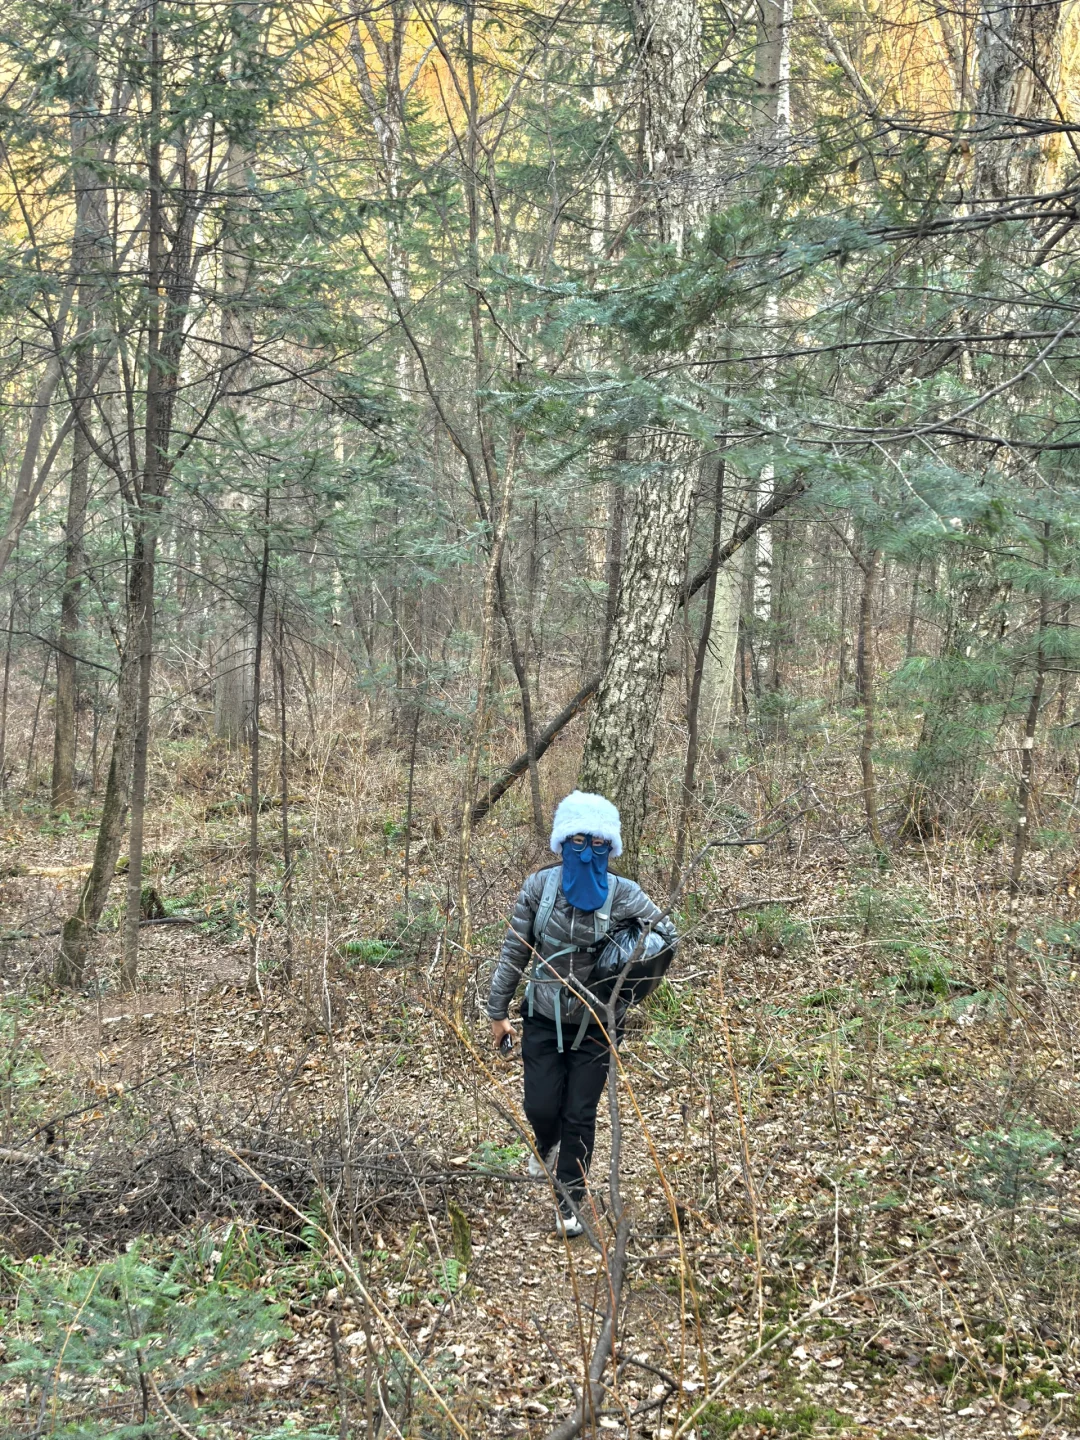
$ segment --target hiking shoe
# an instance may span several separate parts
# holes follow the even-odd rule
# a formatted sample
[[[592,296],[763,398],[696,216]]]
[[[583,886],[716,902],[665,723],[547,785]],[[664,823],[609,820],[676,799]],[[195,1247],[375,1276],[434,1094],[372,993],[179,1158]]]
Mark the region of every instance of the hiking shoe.
[[[530,1153],[528,1160],[528,1175],[533,1178],[542,1178],[552,1170],[560,1147],[557,1142],[544,1156],[540,1157],[534,1153]]]
[[[585,1233],[585,1228],[581,1221],[573,1214],[565,1215],[560,1208],[556,1216],[556,1232],[567,1239],[578,1237]]]

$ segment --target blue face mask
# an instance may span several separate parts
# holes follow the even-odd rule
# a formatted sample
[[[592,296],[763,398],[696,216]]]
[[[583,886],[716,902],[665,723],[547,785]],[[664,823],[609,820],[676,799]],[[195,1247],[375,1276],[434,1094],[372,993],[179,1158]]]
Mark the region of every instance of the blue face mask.
[[[570,904],[583,911],[594,912],[603,905],[608,893],[608,860],[611,847],[607,840],[586,836],[583,844],[575,844],[572,839],[564,840],[562,848],[562,889]]]

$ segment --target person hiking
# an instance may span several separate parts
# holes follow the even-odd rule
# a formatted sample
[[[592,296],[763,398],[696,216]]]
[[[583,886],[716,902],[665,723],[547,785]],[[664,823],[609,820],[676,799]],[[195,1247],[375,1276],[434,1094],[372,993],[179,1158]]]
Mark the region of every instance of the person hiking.
[[[609,939],[627,931],[660,937],[653,948],[665,954],[664,969],[677,944],[675,928],[635,881],[608,873],[608,861],[622,852],[620,816],[616,806],[601,795],[576,790],[561,801],[554,814],[550,848],[561,860],[525,878],[491,983],[486,1008],[496,1049],[513,1042],[515,1031],[509,1016],[510,1005],[527,965],[533,965],[521,1010],[525,1113],[534,1132],[536,1153],[529,1161],[529,1173],[537,1177],[553,1170],[560,1204],[555,1228],[567,1238],[584,1233],[580,1212],[594,1146],[597,1109],[608,1075],[609,1042],[604,1029],[576,987],[589,984],[598,955]],[[616,1045],[628,1001],[621,996],[616,1007]]]

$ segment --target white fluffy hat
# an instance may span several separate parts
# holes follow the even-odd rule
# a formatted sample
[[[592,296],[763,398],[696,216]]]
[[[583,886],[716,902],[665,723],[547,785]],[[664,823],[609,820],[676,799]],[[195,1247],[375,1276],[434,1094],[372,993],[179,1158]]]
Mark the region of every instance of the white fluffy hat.
[[[622,852],[620,813],[614,804],[599,794],[576,790],[559,802],[554,815],[550,845],[551,851],[561,855],[563,842],[571,836],[580,833],[602,838],[610,841],[613,856],[617,858]]]

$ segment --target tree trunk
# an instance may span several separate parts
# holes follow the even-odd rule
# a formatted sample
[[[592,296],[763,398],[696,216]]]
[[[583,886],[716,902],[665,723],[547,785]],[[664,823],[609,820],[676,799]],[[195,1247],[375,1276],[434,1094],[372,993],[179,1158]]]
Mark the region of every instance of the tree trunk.
[[[711,631],[704,659],[700,706],[700,732],[703,740],[717,742],[725,738],[733,717],[736,662],[740,639],[740,620],[746,583],[746,566],[752,547],[743,547],[719,571],[716,578]],[[746,495],[725,486],[723,528],[728,535],[733,534],[743,518],[741,511]]]
[[[1059,92],[1064,5],[1053,0],[1024,0],[1020,3],[1003,5],[982,0],[975,28],[975,42],[978,59],[978,85],[976,103],[975,187],[979,198],[1003,199],[1033,194],[1042,183],[1047,157],[1047,141],[1040,135],[1038,122],[1059,117],[1055,98]]]
[[[656,724],[661,705],[671,628],[679,604],[698,468],[697,448],[686,436],[670,431],[658,431],[644,448],[652,467],[636,498],[627,540],[609,656],[590,721],[579,780],[583,789],[604,794],[619,807],[622,823],[624,873],[634,878],[637,873],[647,800],[649,771],[655,746]]]
[[[511,659],[519,687],[529,772],[533,825],[539,839],[544,839],[546,832],[539,781],[539,775],[536,754],[536,740],[531,691],[526,658],[522,652],[511,612],[501,563],[497,578],[499,607],[503,618],[511,655]]]
[[[705,607],[696,654],[687,710],[687,742],[680,809],[676,833],[676,843],[669,887],[670,894],[676,894],[680,884],[690,820],[690,811],[693,800],[699,740],[699,730],[703,677],[714,627],[714,609],[720,573],[719,557],[723,539],[724,509],[724,490],[726,463],[722,456],[714,460],[716,475],[714,488],[713,531],[710,558],[710,576],[707,584]]]
[[[293,979],[292,859],[291,838],[289,827],[289,784],[287,734],[287,712],[284,655],[284,613],[279,609],[277,619],[277,640],[275,652],[279,715],[281,808],[282,818],[283,870],[282,889],[285,906],[286,926],[284,975],[287,982]]]
[[[28,791],[32,786],[33,763],[41,709],[50,669],[52,668],[52,655],[46,651],[46,657],[43,667],[33,718],[28,750],[28,755],[26,767],[25,787]]]
[[[5,642],[2,687],[0,691],[0,804],[6,789],[6,775],[5,771],[7,740],[7,724],[10,684],[10,679],[16,595],[15,585],[13,585],[9,606]]]
[[[804,485],[799,481],[790,488],[774,496],[768,507],[748,517],[744,524],[721,546],[718,564],[725,565],[746,542],[752,538],[759,528],[803,493]],[[536,759],[541,758],[563,729],[577,716],[600,687],[604,677],[603,672],[589,678],[556,717],[537,734],[536,741]],[[528,753],[518,756],[488,788],[484,795],[478,798],[472,809],[472,820],[474,824],[480,821],[528,768]],[[683,605],[708,583],[710,567],[694,576],[679,594],[678,605]]]
[[[1038,637],[1035,678],[1026,714],[1020,756],[1020,775],[1017,787],[1017,814],[1009,878],[1010,918],[1005,937],[1006,969],[1006,998],[1009,1017],[1014,1019],[1019,1013],[1017,951],[1016,938],[1020,924],[1019,905],[1023,887],[1023,863],[1031,842],[1032,799],[1034,788],[1034,750],[1046,674],[1045,640],[1049,622],[1049,599],[1044,588],[1039,601]],[[1050,522],[1044,522],[1043,555],[1044,569],[1049,567]]]
[[[787,616],[788,598],[785,592],[788,579],[789,525],[785,522],[780,522],[779,544],[772,569],[770,594],[769,635],[769,670],[768,689],[777,694],[783,687],[784,681],[782,659],[789,640],[787,629]]]
[[[611,488],[611,504],[605,572],[606,591],[603,641],[601,655],[601,668],[607,664],[621,578],[625,517],[625,492],[621,477],[617,477]],[[626,442],[620,442],[615,457],[617,462],[625,462],[627,455]]]
[[[836,557],[838,600],[838,649],[837,672],[837,703],[841,706],[844,702],[848,681],[848,654],[849,646],[848,627],[849,623],[847,578],[845,573],[843,553],[837,552]]]
[[[516,457],[516,442],[512,439],[510,452],[505,459],[500,493],[493,521],[493,530],[482,599],[480,656],[473,730],[467,764],[462,810],[458,863],[458,900],[460,924],[460,942],[464,963],[468,965],[471,945],[471,913],[469,899],[469,871],[476,795],[486,718],[489,671],[494,648],[499,576],[508,525]],[[457,1019],[461,1020],[464,986],[458,988],[456,996]],[[535,744],[531,754],[535,763]]]
[[[255,622],[250,761],[251,765],[249,832],[249,865],[247,903],[249,931],[249,959],[248,990],[258,992],[258,952],[259,948],[258,885],[260,790],[260,722],[261,677],[265,614],[270,552],[270,495],[267,489],[264,508],[264,531]]]
[[[75,910],[64,924],[55,973],[56,984],[78,988],[84,981],[86,956],[90,933],[99,921],[115,871],[123,836],[123,828],[129,800],[139,679],[139,666],[133,623],[137,607],[136,596],[141,590],[143,566],[140,555],[135,555],[133,562],[128,632],[121,659],[112,747],[93,859]]]
[[[93,861],[74,913],[64,924],[56,968],[57,984],[81,985],[90,931],[100,918],[117,863],[132,782],[132,768],[145,649],[152,643],[154,562],[160,507],[169,474],[167,455],[192,285],[195,212],[186,198],[196,193],[193,175],[184,167],[182,197],[170,230],[171,248],[166,261],[163,246],[165,226],[161,164],[162,65],[155,9],[151,7],[147,278],[148,320],[146,349],[145,438],[141,477],[131,474],[128,501],[133,511],[134,544],[129,582],[126,630],[120,660],[116,716],[109,770]],[[141,901],[141,875],[137,868],[138,898],[135,907],[134,941],[129,952],[125,933],[124,977],[134,984],[137,956],[137,919]],[[129,927],[132,888],[129,884]]]
[[[757,38],[755,47],[751,128],[761,162],[770,165],[782,164],[790,135],[791,117],[790,81],[791,77],[791,30],[793,11],[792,0],[756,0],[757,18]]]
[[[58,648],[52,779],[52,808],[57,811],[71,810],[75,803],[77,680],[77,636],[79,628],[84,536],[92,449],[90,437],[91,401],[95,380],[95,351],[93,335],[99,291],[100,252],[108,239],[108,221],[98,169],[101,153],[99,136],[100,88],[98,82],[96,36],[75,33],[68,51],[68,71],[73,86],[70,119],[75,225],[72,253],[72,279],[77,288],[77,303],[72,454],[65,537],[65,569]],[[80,3],[73,9],[72,19],[77,25],[85,7]]]
[[[218,649],[215,661],[214,696],[214,734],[232,747],[241,746],[250,736],[252,701],[252,662],[253,650],[250,633],[246,623],[242,622],[229,634]]]
[[[779,166],[786,158],[790,138],[791,106],[790,94],[792,0],[757,0],[757,34],[755,50],[751,123],[751,137],[758,162],[766,166]],[[774,635],[770,627],[773,616],[773,538],[771,528],[763,528],[756,538],[754,556],[749,566],[752,582],[752,614],[759,623],[758,655],[754,660],[753,680],[756,695],[761,692],[761,661],[769,656],[770,684],[777,672],[773,661]],[[775,467],[769,462],[763,466],[754,491],[758,508],[769,503],[775,489]],[[776,361],[765,361],[763,384],[764,425],[771,428],[776,420],[767,397],[776,385]],[[771,333],[779,317],[779,304],[775,293],[765,296],[764,313],[766,333]]]
[[[606,794],[621,810],[624,842],[623,867],[627,874],[636,875],[647,798],[649,768],[653,753],[672,623],[680,600],[699,466],[699,445],[694,437],[659,424],[634,446],[644,478],[635,497],[625,540],[618,591],[604,670],[586,740],[581,773],[582,787]],[[657,237],[680,252],[687,228],[696,224],[701,208],[699,167],[704,148],[701,17],[695,0],[636,0],[636,41],[641,65],[644,185],[653,208]]]
[[[229,135],[226,165],[226,195],[221,238],[221,279],[223,294],[221,325],[225,402],[239,424],[245,409],[245,393],[251,367],[253,331],[247,294],[251,280],[249,229],[253,157],[247,145],[235,135]],[[214,734],[233,748],[250,741],[253,679],[254,643],[249,622],[249,597],[241,595],[240,616],[232,606],[225,607],[222,620],[229,629],[216,652],[214,683]],[[236,52],[232,57],[230,81],[240,104],[244,86],[245,30],[250,26],[255,6],[249,3],[236,4]],[[225,496],[222,507],[245,528],[252,522],[246,497],[233,491]]]
[[[53,811],[70,811],[76,803],[75,784],[76,747],[77,673],[76,645],[79,626],[81,581],[84,561],[83,547],[88,489],[90,450],[83,429],[89,422],[87,368],[92,369],[92,354],[79,354],[76,367],[76,408],[80,412],[75,424],[65,537],[65,570],[57,654],[57,684],[54,715],[54,737],[51,794]]]
[[[913,658],[915,651],[915,632],[917,617],[918,586],[922,562],[920,558],[917,562],[912,576],[910,598],[905,640],[905,661]]]
[[[863,798],[868,830],[872,842],[879,851],[884,849],[878,816],[876,781],[873,757],[873,747],[875,738],[874,649],[873,643],[874,597],[881,552],[875,548],[864,561],[860,613],[859,641],[861,689],[863,716],[860,756]]]
[[[4,571],[43,487],[62,440],[70,428],[70,418],[47,452],[39,468],[38,460],[46,427],[51,411],[51,405],[61,378],[61,361],[55,355],[47,364],[36,389],[30,412],[28,432],[4,535],[0,539],[0,575]]]
[[[151,717],[151,680],[153,645],[156,526],[150,514],[140,540],[145,553],[141,598],[133,618],[134,642],[136,648],[138,678],[135,727],[132,762],[131,806],[126,904],[122,945],[121,990],[133,991],[138,983],[139,929],[142,912],[144,832]]]

